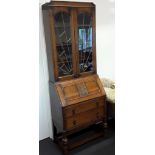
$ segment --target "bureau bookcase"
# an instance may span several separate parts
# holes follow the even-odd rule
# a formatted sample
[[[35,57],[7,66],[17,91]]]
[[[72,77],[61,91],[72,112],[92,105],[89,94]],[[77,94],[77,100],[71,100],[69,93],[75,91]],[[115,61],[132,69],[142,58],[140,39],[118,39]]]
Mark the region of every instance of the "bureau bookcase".
[[[49,78],[49,86],[51,102],[51,107],[52,117],[54,129],[54,140],[58,139],[59,142],[67,155],[67,150],[72,149],[76,144],[73,146],[69,145],[69,136],[86,128],[94,124],[102,124],[102,126],[106,126],[106,111],[105,92],[99,78],[97,74],[96,65],[96,38],[95,11],[95,7],[94,3],[80,2],[50,1],[52,2],[47,3],[42,6],[43,18],[45,37],[47,57],[48,62]],[[80,141],[78,145],[83,144]],[[88,141],[83,139],[83,143],[84,142]]]

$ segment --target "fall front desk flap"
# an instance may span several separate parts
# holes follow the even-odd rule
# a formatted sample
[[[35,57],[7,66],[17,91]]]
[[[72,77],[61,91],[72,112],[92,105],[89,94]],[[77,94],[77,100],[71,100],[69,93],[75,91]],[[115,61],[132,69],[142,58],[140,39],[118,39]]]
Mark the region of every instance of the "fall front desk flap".
[[[99,75],[93,75],[91,76],[85,77],[71,80],[62,82],[57,82],[56,85],[56,89],[59,95],[61,102],[61,103],[63,107],[66,106],[71,105],[76,103],[85,101],[91,99],[103,96],[105,96],[105,92],[98,76]]]

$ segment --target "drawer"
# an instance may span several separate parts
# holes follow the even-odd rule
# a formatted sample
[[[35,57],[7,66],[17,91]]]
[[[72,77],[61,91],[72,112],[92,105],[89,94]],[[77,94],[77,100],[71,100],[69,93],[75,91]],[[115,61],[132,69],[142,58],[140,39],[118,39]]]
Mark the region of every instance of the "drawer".
[[[80,113],[72,117],[66,118],[64,120],[64,126],[66,130],[78,127],[79,126],[81,126],[87,124],[91,124],[96,121],[103,118],[104,116],[104,110],[103,106],[97,109],[94,109],[86,112]]]
[[[80,113],[87,112],[87,111],[95,109],[99,107],[103,107],[104,105],[104,98],[99,98],[90,100],[80,103],[78,103],[74,105],[67,107],[64,108],[64,117],[66,118],[71,117]]]

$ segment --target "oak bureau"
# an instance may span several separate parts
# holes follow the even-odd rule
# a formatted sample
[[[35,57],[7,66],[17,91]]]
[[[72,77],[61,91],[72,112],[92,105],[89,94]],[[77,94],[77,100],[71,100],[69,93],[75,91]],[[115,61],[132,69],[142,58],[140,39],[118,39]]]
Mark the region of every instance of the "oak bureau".
[[[43,19],[44,31],[45,35],[46,49],[48,63],[49,77],[49,86],[51,102],[51,110],[53,123],[54,133],[54,139],[63,149],[65,155],[71,149],[99,136],[94,135],[87,137],[83,138],[75,143],[69,140],[72,135],[77,133],[93,125],[97,124],[101,124],[102,128],[107,126],[106,102],[105,103],[106,96],[100,80],[97,74],[96,65],[96,39],[95,4],[92,3],[82,2],[52,1],[43,5],[42,4]]]

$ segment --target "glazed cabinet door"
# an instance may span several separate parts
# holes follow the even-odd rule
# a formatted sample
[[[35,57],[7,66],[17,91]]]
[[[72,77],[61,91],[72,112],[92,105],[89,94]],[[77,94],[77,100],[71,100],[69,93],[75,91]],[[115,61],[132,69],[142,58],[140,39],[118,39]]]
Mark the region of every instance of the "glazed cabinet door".
[[[77,65],[77,72],[78,76],[86,75],[96,73],[96,55],[95,30],[95,8],[77,8],[76,11],[76,39]]]
[[[66,7],[53,7],[50,11],[50,18],[51,20],[50,25],[51,23],[52,36],[53,42],[52,43],[54,47],[53,50],[53,56],[55,76],[56,80],[60,80],[73,78],[73,77],[75,73],[75,66],[74,49],[75,45],[74,40],[74,32],[72,28],[73,27],[73,23],[72,8]]]

